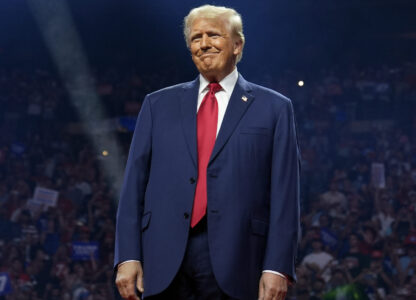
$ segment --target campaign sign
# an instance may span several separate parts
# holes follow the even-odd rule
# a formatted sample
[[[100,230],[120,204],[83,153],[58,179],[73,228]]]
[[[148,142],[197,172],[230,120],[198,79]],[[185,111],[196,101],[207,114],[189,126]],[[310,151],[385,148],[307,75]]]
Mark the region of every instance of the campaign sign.
[[[26,147],[25,144],[18,142],[11,144],[10,148],[11,152],[12,152],[17,155],[20,156],[26,151]]]
[[[72,245],[72,259],[75,260],[90,260],[92,255],[95,259],[98,259],[99,252],[98,254],[99,247],[98,242],[73,242]]]
[[[372,163],[371,170],[371,180],[374,187],[381,188],[385,188],[386,184],[385,175],[385,167],[383,163]]]
[[[337,238],[332,232],[325,228],[322,228],[320,232],[321,238],[324,244],[329,246],[331,249],[335,249],[336,245],[337,247],[338,240]]]
[[[57,203],[59,192],[55,190],[45,188],[41,187],[36,187],[34,192],[33,201],[34,202],[44,206],[47,207],[52,206],[50,207],[55,207]]]
[[[6,295],[12,292],[11,284],[9,275],[7,274],[9,273],[1,272],[0,275],[0,296]]]
[[[41,203],[39,203],[35,201],[32,199],[28,199],[26,203],[26,209],[29,209],[32,214],[32,217],[35,214],[39,213],[44,208]]]

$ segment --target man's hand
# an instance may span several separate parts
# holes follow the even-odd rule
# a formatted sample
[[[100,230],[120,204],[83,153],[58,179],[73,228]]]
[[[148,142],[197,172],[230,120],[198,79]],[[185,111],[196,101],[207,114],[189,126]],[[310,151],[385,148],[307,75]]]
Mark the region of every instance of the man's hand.
[[[264,272],[260,278],[259,289],[259,300],[283,300],[286,295],[288,286],[287,279],[275,274],[267,272]]]
[[[144,290],[143,285],[143,272],[142,267],[140,262],[136,261],[131,261],[118,266],[116,279],[115,282],[119,291],[119,292],[123,299],[132,300],[140,300],[140,298],[136,295],[135,290],[135,285],[142,294]]]

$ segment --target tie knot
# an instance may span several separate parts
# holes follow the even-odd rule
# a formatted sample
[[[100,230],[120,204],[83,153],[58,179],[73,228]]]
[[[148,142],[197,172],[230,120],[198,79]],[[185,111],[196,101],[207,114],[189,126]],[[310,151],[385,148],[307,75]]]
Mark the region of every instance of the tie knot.
[[[221,90],[222,88],[220,84],[215,82],[214,83],[210,83],[209,86],[209,91],[210,93],[214,93],[214,94]]]

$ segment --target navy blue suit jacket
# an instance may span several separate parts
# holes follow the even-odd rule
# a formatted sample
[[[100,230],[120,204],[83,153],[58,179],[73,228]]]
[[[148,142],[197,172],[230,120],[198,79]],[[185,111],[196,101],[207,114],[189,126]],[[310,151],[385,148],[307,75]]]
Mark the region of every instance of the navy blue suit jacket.
[[[273,270],[287,275],[296,281],[295,266],[299,228],[299,189],[300,155],[298,147],[293,109],[289,99],[274,91],[245,81],[240,74],[226,111],[207,169],[208,206],[207,211],[209,250],[214,274],[219,285],[224,292],[237,299],[257,299],[258,285],[262,270]],[[146,96],[139,115],[129,153],[117,216],[115,255],[115,265],[126,260],[139,260],[143,262],[145,296],[156,294],[167,288],[180,267],[187,243],[197,176],[197,138],[196,119],[199,78],[193,81],[166,88]]]

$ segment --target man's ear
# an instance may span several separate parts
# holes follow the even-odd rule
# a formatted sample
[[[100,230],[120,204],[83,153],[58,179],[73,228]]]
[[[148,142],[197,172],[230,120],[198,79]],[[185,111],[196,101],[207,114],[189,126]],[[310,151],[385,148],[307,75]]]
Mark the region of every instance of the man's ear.
[[[238,39],[234,41],[234,47],[233,54],[236,55],[240,54],[242,51],[242,49],[243,43],[241,39]]]

